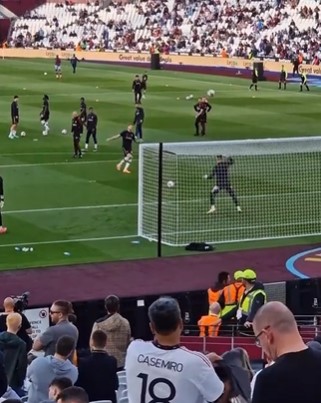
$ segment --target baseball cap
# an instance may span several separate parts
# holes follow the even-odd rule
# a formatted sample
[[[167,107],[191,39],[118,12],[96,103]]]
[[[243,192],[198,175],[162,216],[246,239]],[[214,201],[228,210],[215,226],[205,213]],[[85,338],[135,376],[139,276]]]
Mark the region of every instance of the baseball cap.
[[[246,269],[243,271],[243,275],[242,278],[246,280],[255,280],[257,277],[256,272],[254,270],[250,269]]]
[[[235,280],[239,280],[243,278],[243,271],[239,270],[237,270],[234,274],[234,278]]]

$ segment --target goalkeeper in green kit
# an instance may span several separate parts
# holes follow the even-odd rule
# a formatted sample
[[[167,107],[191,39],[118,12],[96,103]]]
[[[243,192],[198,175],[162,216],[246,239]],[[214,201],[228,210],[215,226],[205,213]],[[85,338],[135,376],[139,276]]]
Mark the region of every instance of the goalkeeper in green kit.
[[[242,212],[241,208],[239,204],[237,196],[235,192],[230,183],[230,179],[229,170],[230,166],[235,162],[231,157],[224,157],[221,155],[216,156],[216,164],[213,169],[211,174],[203,176],[206,179],[215,179],[215,185],[212,190],[210,194],[210,199],[211,207],[207,213],[210,214],[216,212],[215,200],[218,195],[222,190],[226,191],[233,201],[236,207],[238,212]]]

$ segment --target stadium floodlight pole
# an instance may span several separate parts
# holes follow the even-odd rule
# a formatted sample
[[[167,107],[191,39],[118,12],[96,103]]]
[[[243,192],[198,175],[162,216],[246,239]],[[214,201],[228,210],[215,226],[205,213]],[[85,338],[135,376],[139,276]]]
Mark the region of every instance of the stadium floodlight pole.
[[[162,207],[163,185],[163,143],[159,143],[158,158],[158,197],[157,226],[158,224],[157,233],[157,257],[162,257]]]

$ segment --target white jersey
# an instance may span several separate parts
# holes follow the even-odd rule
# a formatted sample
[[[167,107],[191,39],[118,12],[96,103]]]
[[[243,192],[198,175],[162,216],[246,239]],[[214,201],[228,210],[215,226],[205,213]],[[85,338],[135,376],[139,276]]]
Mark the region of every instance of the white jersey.
[[[152,342],[147,342],[140,340],[135,340],[128,347],[125,366],[127,381],[129,403],[195,403],[214,402],[223,394],[224,386],[216,374],[210,361],[201,353],[188,350],[184,347],[176,347],[169,349],[164,348]]]

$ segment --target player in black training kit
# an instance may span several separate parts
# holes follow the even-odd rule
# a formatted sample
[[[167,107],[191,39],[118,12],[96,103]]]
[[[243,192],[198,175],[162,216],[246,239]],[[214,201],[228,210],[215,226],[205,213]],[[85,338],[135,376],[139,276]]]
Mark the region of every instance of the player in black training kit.
[[[91,136],[92,136],[94,143],[94,151],[97,151],[98,146],[97,143],[97,130],[98,118],[96,114],[94,112],[92,107],[89,107],[89,112],[87,116],[86,126],[87,128],[87,132],[85,146],[85,150],[88,150],[89,141]]]
[[[73,70],[73,74],[75,74],[76,73],[77,65],[80,60],[77,58],[75,54],[74,53],[70,60],[71,65]]]
[[[73,157],[76,158],[77,156],[82,159],[82,153],[80,145],[80,140],[83,129],[83,125],[81,121],[80,117],[77,112],[73,112],[72,117],[72,124],[71,131],[73,135],[74,155]]]
[[[252,73],[252,82],[249,88],[249,90],[252,90],[253,86],[254,86],[256,92],[258,89],[258,84],[257,86],[258,80],[258,70],[255,68],[253,68]]]
[[[143,85],[141,79],[140,81],[139,75],[136,75],[134,80],[132,84],[132,90],[134,93],[134,100],[135,104],[140,103],[141,103],[142,95],[142,89]]]
[[[200,132],[200,127],[201,129],[201,134],[203,137],[206,133],[207,115],[207,113],[211,111],[212,107],[208,102],[206,98],[199,98],[198,103],[194,105],[194,109],[196,113],[195,120],[195,127],[196,131],[195,136],[199,136]]]
[[[109,141],[115,140],[121,138],[122,138],[122,145],[124,156],[124,158],[118,163],[116,167],[118,171],[120,171],[122,167],[123,163],[125,166],[123,170],[123,173],[130,174],[129,168],[131,163],[132,163],[133,158],[132,147],[132,143],[137,141],[133,132],[133,128],[130,124],[127,129],[116,135],[106,140]]]
[[[49,106],[49,99],[48,95],[45,94],[43,98],[43,105],[42,110],[40,114],[40,118],[42,126],[43,126],[43,130],[42,134],[44,135],[48,135],[50,129],[49,126],[50,109]]]
[[[80,99],[80,112],[79,117],[81,121],[81,122],[83,126],[86,122],[87,118],[87,107],[85,101],[85,99],[86,98],[82,97]],[[81,132],[82,134],[83,132],[83,127]]]
[[[142,86],[143,94],[143,98],[145,98],[146,93],[147,89],[147,85],[148,77],[146,70],[142,76]]]
[[[2,225],[2,210],[4,206],[4,192],[3,179],[0,175],[0,234],[4,234],[7,232],[7,228]]]
[[[215,200],[216,196],[223,190],[227,192],[232,199],[237,208],[237,211],[240,212],[242,211],[239,205],[237,197],[230,183],[229,172],[229,168],[234,162],[231,157],[226,158],[221,155],[218,155],[216,164],[211,174],[209,175],[205,175],[204,179],[215,179],[216,183],[211,192],[210,199],[211,207],[207,213],[210,214],[216,212]]]
[[[19,97],[16,95],[15,95],[12,103],[11,104],[11,114],[12,124],[10,128],[9,139],[19,138],[18,137],[16,133],[19,122],[19,104],[18,106]]]
[[[134,120],[133,124],[136,125],[135,136],[138,140],[142,141],[143,139],[143,132],[142,128],[144,120],[145,115],[144,114],[144,110],[142,106],[143,105],[137,104],[135,113]]]
[[[283,83],[283,89],[286,90],[287,80],[287,71],[286,73],[285,69],[283,64],[281,70],[280,74],[279,85],[279,90],[281,90],[281,87]]]

